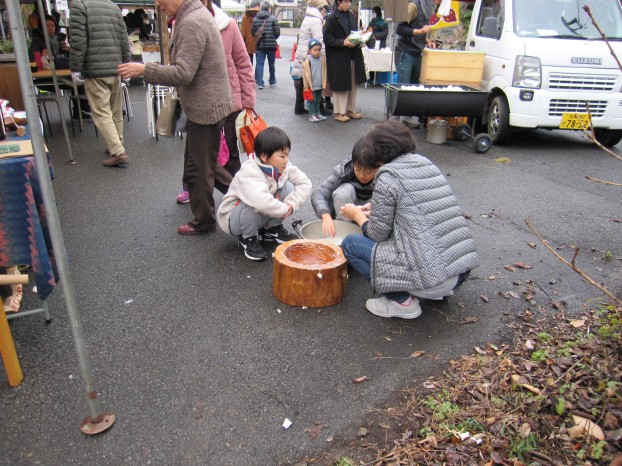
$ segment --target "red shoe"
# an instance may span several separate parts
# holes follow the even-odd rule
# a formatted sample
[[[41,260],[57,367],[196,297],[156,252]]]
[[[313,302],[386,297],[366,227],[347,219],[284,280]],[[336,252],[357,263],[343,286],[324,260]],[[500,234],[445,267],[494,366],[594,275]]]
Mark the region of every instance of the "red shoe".
[[[198,230],[193,226],[190,224],[185,224],[181,226],[177,230],[180,235],[200,235],[207,234],[214,231],[214,229],[204,230]]]

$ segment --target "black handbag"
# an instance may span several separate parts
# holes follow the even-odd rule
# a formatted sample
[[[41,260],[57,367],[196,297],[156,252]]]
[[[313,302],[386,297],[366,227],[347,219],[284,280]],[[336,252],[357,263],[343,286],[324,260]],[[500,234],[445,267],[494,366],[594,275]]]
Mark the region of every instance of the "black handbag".
[[[55,69],[60,70],[64,70],[69,69],[69,64],[70,58],[68,54],[62,54],[58,53],[54,59],[54,63]]]

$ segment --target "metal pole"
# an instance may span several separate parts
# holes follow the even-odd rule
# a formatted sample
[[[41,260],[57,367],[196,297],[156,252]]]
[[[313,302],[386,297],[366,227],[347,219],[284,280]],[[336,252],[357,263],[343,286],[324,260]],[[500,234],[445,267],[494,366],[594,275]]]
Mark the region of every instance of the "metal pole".
[[[36,169],[41,187],[45,209],[56,259],[75,346],[80,366],[83,381],[86,387],[86,395],[90,412],[90,416],[83,420],[80,429],[87,434],[95,434],[108,429],[114,422],[114,414],[103,412],[94,385],[89,353],[85,343],[82,324],[78,309],[59,218],[46,155],[44,147],[42,129],[38,123],[31,118],[30,130]],[[9,24],[14,46],[21,87],[27,115],[31,116],[38,115],[33,82],[30,69],[23,25],[20,13],[18,0],[7,0],[7,10],[9,14]]]
[[[49,36],[47,30],[47,23],[41,0],[37,0],[37,5],[39,9],[41,22],[41,27],[48,52],[48,59],[53,82],[55,93],[55,98],[60,114],[61,123],[64,135],[68,150],[70,162],[68,163],[75,163],[73,158],[71,146],[65,120],[62,113],[62,107],[60,101],[60,92],[58,84],[58,80],[56,75],[53,51],[51,47]]]
[[[4,22],[2,16],[3,16],[3,12],[1,8],[0,10],[0,28],[2,39],[2,40],[6,40],[6,38],[4,26]]]

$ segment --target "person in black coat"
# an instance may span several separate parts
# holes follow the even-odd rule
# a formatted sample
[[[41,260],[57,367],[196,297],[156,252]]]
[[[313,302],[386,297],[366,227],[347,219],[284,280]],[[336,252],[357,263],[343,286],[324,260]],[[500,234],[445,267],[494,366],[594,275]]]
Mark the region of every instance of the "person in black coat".
[[[372,9],[372,19],[369,24],[368,29],[372,31],[374,40],[379,42],[379,48],[381,49],[386,48],[386,40],[388,36],[388,25],[382,16],[382,9],[378,6],[374,6]],[[368,44],[368,47],[372,48],[372,47]]]
[[[280,27],[277,19],[271,14],[272,6],[267,0],[263,0],[260,5],[260,10],[254,18],[251,31],[256,40],[256,59],[255,79],[259,89],[264,89],[263,73],[266,56],[268,60],[269,74],[269,84],[271,87],[276,86],[277,82],[275,72],[275,64],[276,52],[278,45],[277,40],[280,36]],[[256,36],[258,32],[263,28],[260,39]]]
[[[356,85],[366,82],[366,76],[363,57],[360,44],[354,44],[347,39],[351,32],[357,30],[357,22],[355,16],[350,10],[352,0],[337,0],[337,8],[326,20],[323,33],[326,52],[327,74],[329,85],[333,93],[333,101],[335,120],[347,123],[351,118],[359,119],[363,116],[356,111]]]

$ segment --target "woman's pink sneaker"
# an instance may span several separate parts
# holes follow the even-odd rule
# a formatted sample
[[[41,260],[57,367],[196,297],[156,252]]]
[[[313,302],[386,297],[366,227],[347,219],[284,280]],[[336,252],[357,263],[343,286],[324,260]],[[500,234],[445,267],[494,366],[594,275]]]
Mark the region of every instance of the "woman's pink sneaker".
[[[176,198],[177,203],[184,204],[188,203],[189,201],[189,192],[185,190],[184,190],[178,194]]]

